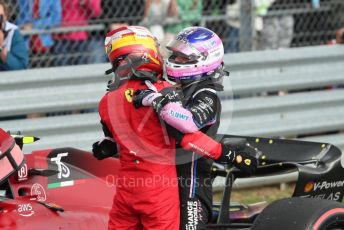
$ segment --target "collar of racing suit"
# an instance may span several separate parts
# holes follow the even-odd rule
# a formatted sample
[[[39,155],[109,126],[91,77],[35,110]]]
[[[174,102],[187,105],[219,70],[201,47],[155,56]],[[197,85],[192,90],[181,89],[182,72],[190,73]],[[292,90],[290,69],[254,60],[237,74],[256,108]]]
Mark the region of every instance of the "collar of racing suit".
[[[136,80],[144,82],[146,80],[148,80],[154,83],[155,82],[159,80],[163,80],[160,75],[153,77],[155,76],[144,78],[138,78],[134,76],[130,77],[118,78],[120,77],[113,77],[113,79],[108,81],[107,86],[107,91],[111,92],[117,89],[123,84],[127,81],[130,80]]]
[[[185,106],[193,99],[195,92],[196,92],[201,89],[208,88],[212,89],[216,91],[223,91],[224,89],[224,85],[223,87],[222,82],[223,78],[219,80],[215,80],[211,78],[208,78],[201,81],[196,81],[186,85],[183,85],[181,88],[183,96],[183,100],[182,102]]]

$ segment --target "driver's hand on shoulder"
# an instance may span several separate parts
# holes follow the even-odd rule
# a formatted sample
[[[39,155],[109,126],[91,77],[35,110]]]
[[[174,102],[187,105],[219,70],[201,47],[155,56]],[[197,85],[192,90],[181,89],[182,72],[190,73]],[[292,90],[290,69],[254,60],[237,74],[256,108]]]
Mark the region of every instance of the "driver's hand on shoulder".
[[[158,92],[163,96],[167,98],[169,102],[181,102],[182,98],[181,91],[176,89],[176,88],[172,86],[173,87],[167,87],[163,89],[160,91]]]
[[[143,106],[152,106],[152,103],[154,99],[162,95],[150,89],[144,89],[142,90],[136,90],[134,94],[133,101],[135,108],[139,108]]]

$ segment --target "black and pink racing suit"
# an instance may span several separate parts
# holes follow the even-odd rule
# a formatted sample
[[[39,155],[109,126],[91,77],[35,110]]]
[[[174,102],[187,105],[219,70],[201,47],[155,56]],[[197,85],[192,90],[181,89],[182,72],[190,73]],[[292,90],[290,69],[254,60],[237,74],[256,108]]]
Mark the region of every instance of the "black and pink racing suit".
[[[195,141],[195,135],[189,135],[185,133],[196,133],[200,131],[211,137],[215,138],[220,122],[221,104],[216,92],[223,89],[222,85],[214,84],[210,79],[199,83],[196,87],[190,87],[182,90],[183,97],[182,104],[173,102],[167,103],[159,112],[160,117],[170,126],[168,129],[175,137],[177,132],[184,133],[187,135],[181,134],[177,146],[176,166],[179,183],[179,193],[181,208],[180,230],[193,229],[207,229],[207,223],[211,220],[212,214],[212,183],[211,168],[213,161],[211,158],[215,158],[210,154],[208,158],[200,155],[194,150],[205,150],[210,148],[207,145],[204,149],[200,149],[202,140]],[[193,142],[200,145],[194,147]],[[189,147],[190,151],[184,150]],[[207,152],[202,155],[207,156]]]

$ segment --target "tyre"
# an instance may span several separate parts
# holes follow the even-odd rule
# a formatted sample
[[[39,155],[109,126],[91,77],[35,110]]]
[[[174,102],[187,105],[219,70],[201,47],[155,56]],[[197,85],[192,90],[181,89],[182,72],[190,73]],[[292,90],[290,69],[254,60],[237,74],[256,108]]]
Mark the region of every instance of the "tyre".
[[[253,223],[252,230],[324,230],[344,230],[344,205],[341,203],[329,200],[309,198],[300,198],[296,197],[294,198],[288,198],[279,200],[272,203],[266,207]]]

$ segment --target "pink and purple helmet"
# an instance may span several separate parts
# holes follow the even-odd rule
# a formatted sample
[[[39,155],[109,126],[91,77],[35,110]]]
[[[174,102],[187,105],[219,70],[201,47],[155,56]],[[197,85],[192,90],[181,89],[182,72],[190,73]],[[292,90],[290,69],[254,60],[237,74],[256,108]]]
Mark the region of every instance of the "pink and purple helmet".
[[[203,27],[189,27],[184,29],[177,35],[175,39],[169,42],[166,47],[168,49],[172,52],[166,62],[166,71],[169,79],[176,82],[199,80],[204,78],[208,78],[214,74],[219,69],[223,67],[224,51],[222,41],[215,32]]]

